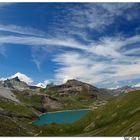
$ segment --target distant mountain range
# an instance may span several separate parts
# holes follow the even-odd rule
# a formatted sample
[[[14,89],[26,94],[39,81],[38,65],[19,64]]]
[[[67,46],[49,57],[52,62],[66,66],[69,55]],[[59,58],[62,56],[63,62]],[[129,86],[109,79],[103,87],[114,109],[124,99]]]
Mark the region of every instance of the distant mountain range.
[[[33,86],[29,85],[23,81],[21,81],[17,76],[13,78],[1,81],[0,82],[0,96],[9,100],[11,100],[15,102],[21,102],[19,101],[21,100],[16,97],[19,96],[19,93],[22,98],[26,97],[26,91],[30,96],[35,95],[39,97],[40,98],[41,96],[40,102],[42,102],[41,108],[45,108],[44,107],[50,110],[56,110],[65,109],[63,108],[72,109],[75,105],[76,107],[77,108],[85,108],[90,106],[93,101],[106,101],[110,99],[120,95],[120,94],[124,94],[132,91],[139,90],[140,90],[140,88],[138,87],[133,87],[127,86],[120,88],[109,90],[111,89],[106,89],[98,88],[92,85],[74,79],[70,80],[69,80],[65,83],[60,85],[56,85],[50,84],[45,87]],[[17,93],[18,93],[18,94],[14,94]]]
[[[76,80],[75,79],[69,80],[64,84],[59,85],[55,85],[51,84],[47,85],[43,83],[40,83],[34,86],[29,85],[25,82],[20,80],[18,77],[15,77],[13,78],[1,81],[0,82],[0,87],[3,87],[17,90],[24,91],[22,90],[37,89],[41,88],[46,89],[52,89],[57,88],[61,96],[68,94],[77,93],[74,91],[81,91],[83,86],[89,92],[93,92],[99,96],[107,96],[106,92],[107,93],[110,94],[111,91],[112,93],[112,94],[116,96],[121,93],[126,93],[137,90],[140,90],[140,87],[136,86],[126,86],[114,89],[106,89],[98,88],[89,84]]]
[[[16,97],[19,96],[19,93],[22,98],[26,97],[26,91],[30,96],[35,95],[40,98],[41,97],[40,102],[42,102],[41,108],[45,108],[44,107],[50,110],[56,110],[65,109],[63,108],[72,109],[75,105],[76,107],[77,108],[85,108],[90,106],[93,101],[107,101],[110,99],[120,95],[120,94],[124,94],[133,91],[140,90],[140,88],[138,87],[133,87],[127,86],[120,88],[109,90],[111,89],[106,89],[98,88],[92,85],[74,79],[70,80],[69,80],[65,83],[60,85],[56,85],[50,84],[45,87],[33,86],[29,85],[23,81],[21,81],[17,76],[13,78],[1,81],[0,82],[0,96],[9,100],[11,100],[15,102],[21,102],[19,101],[21,100]],[[18,94],[14,94],[17,93],[18,93]]]
[[[112,89],[113,92],[115,96],[116,96],[123,93],[128,93],[132,91],[140,90],[140,87],[130,86],[123,86],[123,87],[115,89]]]
[[[42,89],[44,93],[45,92],[48,92],[50,94],[51,92],[51,96],[55,96],[57,93],[57,96],[80,96],[78,95],[82,94],[82,96],[87,96],[99,99],[105,99],[110,98],[111,92],[111,90],[104,89],[100,89],[89,84],[76,80],[68,80],[65,84],[59,85],[47,85],[46,88],[44,86],[43,88],[38,86],[31,86],[26,83],[22,81],[20,81],[18,77],[14,77],[16,78],[9,79],[2,81],[0,81],[0,87],[3,88],[8,88],[10,90],[16,90],[20,91],[29,90],[37,90]],[[84,94],[86,95],[83,95]]]

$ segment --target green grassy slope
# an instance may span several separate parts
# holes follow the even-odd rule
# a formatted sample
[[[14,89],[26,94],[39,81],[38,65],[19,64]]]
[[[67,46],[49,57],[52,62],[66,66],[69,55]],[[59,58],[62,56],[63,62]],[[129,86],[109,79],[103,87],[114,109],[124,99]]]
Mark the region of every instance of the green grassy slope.
[[[36,127],[29,123],[29,122],[33,121],[34,118],[38,116],[33,112],[33,110],[32,109],[21,103],[16,103],[9,100],[5,99],[1,97],[0,100],[0,136],[34,136],[36,133]]]
[[[17,123],[15,123],[17,122],[9,117],[4,116],[0,115],[0,136],[31,136],[30,132],[27,130],[25,129],[27,128],[22,127]]]
[[[25,91],[27,90],[23,91],[14,91],[14,93],[16,96],[20,101],[21,102],[27,105],[33,106],[36,107],[40,107],[42,105],[41,102],[41,95],[34,94],[30,93],[32,91],[27,91],[29,90]]]
[[[23,104],[18,104],[11,101],[5,101],[1,100],[0,103],[0,108],[4,109],[3,110],[7,111],[13,115],[14,116],[27,116],[25,117],[37,116],[31,111],[32,110]]]
[[[55,124],[47,125],[42,126],[42,133],[39,134],[42,136],[123,136],[132,135],[130,136],[136,135],[140,135],[140,91],[136,91],[129,93],[112,100],[105,105],[100,107],[97,109],[88,113],[85,117],[71,125],[59,125]]]
[[[32,111],[32,109],[31,109],[26,106],[22,104],[17,104],[13,102],[2,100],[1,100],[0,104],[0,108],[11,113],[12,113],[13,116],[0,115],[0,136],[125,136],[130,135],[128,136],[133,136],[135,135],[140,136],[140,91],[134,91],[134,92],[123,94],[120,96],[111,100],[107,103],[88,113],[85,117],[78,121],[72,124],[60,124],[62,125],[54,124],[40,126],[36,126],[30,123],[36,115]],[[28,103],[32,102],[32,105],[37,105],[36,102],[38,102],[38,98],[34,97],[34,101],[29,101],[25,99],[28,105]]]

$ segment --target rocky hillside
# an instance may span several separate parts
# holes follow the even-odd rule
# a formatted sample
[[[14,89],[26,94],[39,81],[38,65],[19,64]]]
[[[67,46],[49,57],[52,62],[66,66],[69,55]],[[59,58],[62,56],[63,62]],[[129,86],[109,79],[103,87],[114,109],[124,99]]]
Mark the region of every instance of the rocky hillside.
[[[46,89],[46,93],[51,94],[54,96],[61,96],[65,97],[70,96],[78,96],[82,95],[89,96],[92,98],[98,99],[100,100],[107,99],[111,97],[111,92],[110,90],[100,89],[96,87],[86,83],[73,79],[74,80],[69,80],[64,84],[60,85],[48,86]]]
[[[16,97],[14,93],[9,89],[8,88],[0,87],[0,96],[4,98],[8,99],[15,102],[19,102],[19,101]]]
[[[6,80],[1,82],[0,91],[0,96],[14,102],[18,102],[20,104],[24,104],[24,105],[34,109],[36,112],[41,113],[47,111],[53,111],[69,109],[75,109],[88,108],[93,104],[97,102],[104,103],[113,97],[111,94],[112,92],[108,90],[104,89],[100,89],[89,84],[76,80],[68,80],[65,84],[59,85],[50,85],[48,86],[44,89],[38,87],[32,86],[27,85],[25,82],[20,81],[18,77],[14,77],[16,78]]]
[[[122,92],[119,91],[121,90],[115,91],[104,89],[100,89],[96,87],[86,83],[76,80],[68,80],[65,84],[59,85],[49,85],[45,88],[46,89],[28,85],[24,82],[20,81],[18,77],[16,77],[12,79],[8,79],[0,82],[0,96],[7,99],[20,104],[23,104],[32,108],[37,112],[40,113],[48,111],[53,111],[69,109],[74,109],[89,108],[92,106],[92,108],[96,108],[98,106],[97,103],[101,105],[105,103],[109,100],[115,97],[114,96],[114,95],[118,95]],[[94,104],[95,107],[93,107]]]

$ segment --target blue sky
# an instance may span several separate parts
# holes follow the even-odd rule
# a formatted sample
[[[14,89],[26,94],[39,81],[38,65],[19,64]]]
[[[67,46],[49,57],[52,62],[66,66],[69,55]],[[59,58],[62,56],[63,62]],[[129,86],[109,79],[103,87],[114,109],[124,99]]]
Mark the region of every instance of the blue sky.
[[[68,79],[76,79],[87,82],[99,87],[111,87],[140,84],[140,8],[140,3],[0,3],[0,78],[4,78],[12,76],[18,72],[21,73],[32,81],[32,84],[36,84],[43,81],[52,82],[59,84],[64,82]]]

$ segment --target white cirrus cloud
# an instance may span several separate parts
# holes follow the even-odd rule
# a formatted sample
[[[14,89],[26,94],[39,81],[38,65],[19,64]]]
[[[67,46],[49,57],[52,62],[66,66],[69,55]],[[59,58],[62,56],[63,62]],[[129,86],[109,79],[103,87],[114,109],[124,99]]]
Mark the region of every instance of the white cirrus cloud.
[[[24,27],[26,26],[22,27],[24,26],[14,25],[4,24],[0,24],[0,31],[3,31],[8,32],[21,34],[26,35],[40,36],[44,36],[45,34],[45,32],[39,30],[31,27]]]
[[[132,46],[140,43],[139,42],[140,37],[139,35],[128,38],[108,38],[108,37],[103,39],[99,42],[94,43],[87,46],[87,49],[83,48],[81,49],[84,51],[80,52],[75,50],[70,52],[68,51],[55,55],[53,60],[51,60],[60,66],[59,68],[55,70],[55,79],[57,79],[59,83],[60,82],[64,81],[69,78],[69,77],[73,79],[73,78],[77,79],[94,84],[103,84],[112,83],[115,81],[120,81],[140,78],[140,57],[139,59],[140,52],[136,52],[140,48],[136,48]],[[131,45],[131,49],[127,48],[127,47]]]
[[[101,41],[99,42],[94,41],[89,44],[90,45],[85,45],[76,40],[72,38],[58,39],[60,38],[47,38],[35,37],[31,37],[23,36],[25,37],[13,36],[0,36],[0,43],[5,44],[17,44],[34,46],[36,47],[41,46],[45,46],[47,45],[59,48],[68,48],[82,50],[87,52],[96,54],[97,55],[115,57],[120,57],[121,55],[121,53],[119,51],[120,48],[129,44],[131,45],[132,44],[137,42],[138,43],[140,39],[140,35],[137,35],[132,37],[126,38],[108,37],[99,40]],[[33,46],[32,48],[34,49]]]
[[[6,56],[6,48],[2,45],[0,45],[0,55]]]
[[[140,16],[137,15],[139,8],[135,6],[138,4],[134,3],[95,3],[85,3],[81,5],[83,6],[77,4],[73,5],[69,5],[65,7],[62,7],[65,9],[64,12],[66,16],[62,19],[61,16],[55,17],[60,19],[62,25],[66,25],[64,24],[68,23],[66,24],[70,26],[64,26],[63,30],[67,30],[68,32],[74,29],[74,28],[71,27],[82,28],[88,28],[100,31],[104,29],[115,21],[116,17],[123,17],[128,20],[133,19]],[[76,30],[75,33],[78,31],[81,32],[78,30]],[[58,24],[61,24],[59,22],[58,20]],[[135,8],[135,9],[132,8],[136,7]],[[128,10],[132,9],[131,10],[131,11]],[[57,23],[55,23],[56,24],[57,26]],[[136,15],[138,16],[135,16]]]

